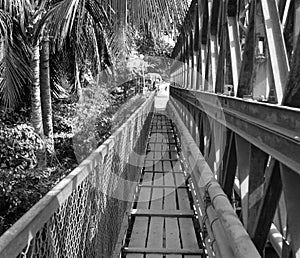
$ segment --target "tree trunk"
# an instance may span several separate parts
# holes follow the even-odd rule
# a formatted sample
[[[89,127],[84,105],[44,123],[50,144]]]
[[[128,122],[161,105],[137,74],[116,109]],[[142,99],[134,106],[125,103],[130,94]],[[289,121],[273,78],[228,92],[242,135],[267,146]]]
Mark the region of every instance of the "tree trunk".
[[[39,41],[37,41],[37,42],[32,48],[32,59],[31,64],[32,72],[31,95],[31,122],[33,127],[35,131],[41,138],[43,140],[44,136],[43,121],[42,116],[41,103],[40,80],[40,58],[39,45]],[[37,161],[38,167],[41,167],[45,165],[45,148],[41,148],[37,153]]]
[[[40,81],[41,93],[42,113],[44,133],[46,138],[46,144],[47,150],[50,155],[54,154],[54,147],[53,132],[52,109],[51,93],[50,86],[50,79],[49,56],[49,37],[47,32],[45,32],[42,41],[40,53]]]
[[[78,65],[76,58],[75,59],[75,84],[76,94],[78,102],[78,103],[82,102],[83,96],[82,87],[80,77],[80,73]]]
[[[31,121],[36,133],[40,136],[43,137],[44,132],[43,129],[43,124],[41,106],[41,102],[40,81],[40,61],[39,44],[39,40],[34,47],[33,45],[32,58],[32,64],[31,62],[32,70],[32,75],[31,96]]]

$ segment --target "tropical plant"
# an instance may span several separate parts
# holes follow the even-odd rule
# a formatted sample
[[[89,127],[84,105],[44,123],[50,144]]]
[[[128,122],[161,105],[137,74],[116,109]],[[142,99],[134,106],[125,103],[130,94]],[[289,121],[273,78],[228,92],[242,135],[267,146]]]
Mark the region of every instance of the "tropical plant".
[[[191,0],[150,0],[142,2],[138,0],[110,0],[106,1],[96,0],[50,0],[42,1],[0,0],[0,35],[3,42],[2,52],[3,56],[0,66],[1,77],[0,88],[0,103],[7,108],[13,108],[21,103],[26,97],[25,93],[30,89],[30,96],[32,124],[38,134],[42,137],[46,136],[50,149],[53,149],[51,111],[51,104],[50,81],[52,91],[58,93],[61,89],[58,74],[50,74],[51,71],[58,72],[60,60],[56,59],[51,61],[50,57],[54,55],[68,57],[68,80],[72,86],[73,91],[78,95],[78,100],[82,100],[82,75],[87,63],[91,63],[93,75],[98,75],[101,71],[111,65],[113,61],[119,61],[126,56],[133,43],[129,36],[141,32],[150,33],[154,40],[165,34],[173,36],[177,25],[181,23]],[[50,71],[49,59],[53,67]],[[49,34],[51,41],[47,40]]]
[[[17,1],[0,1],[0,33],[1,45],[0,49],[1,53],[0,66],[0,105],[6,108],[13,108],[20,103],[24,94],[24,89],[27,85],[31,75],[30,74],[29,62],[30,56],[30,49],[26,43],[26,36],[24,28],[26,21],[25,13],[26,7]],[[19,13],[18,17],[13,16],[15,13]]]

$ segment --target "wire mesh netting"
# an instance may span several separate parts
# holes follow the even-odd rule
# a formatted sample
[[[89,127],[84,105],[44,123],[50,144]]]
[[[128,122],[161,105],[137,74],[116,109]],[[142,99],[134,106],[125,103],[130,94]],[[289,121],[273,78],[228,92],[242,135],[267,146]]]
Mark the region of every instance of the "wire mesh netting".
[[[51,191],[0,238],[0,257],[111,257],[117,242],[125,211],[130,205],[132,195],[140,170],[149,130],[153,112],[153,96],[151,96],[113,135],[65,179]]]

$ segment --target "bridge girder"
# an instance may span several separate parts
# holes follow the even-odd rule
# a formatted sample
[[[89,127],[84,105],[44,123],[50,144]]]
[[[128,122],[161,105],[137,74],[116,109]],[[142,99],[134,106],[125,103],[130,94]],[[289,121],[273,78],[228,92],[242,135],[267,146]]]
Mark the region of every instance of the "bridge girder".
[[[237,0],[193,0],[181,33],[173,52],[174,64],[171,70],[171,97],[180,103],[183,119],[226,193],[233,203],[238,202],[236,209],[254,243],[261,254],[267,253],[266,245],[271,243],[280,257],[300,256],[300,186],[300,148],[300,42],[299,38],[300,0],[251,0],[247,1]],[[274,226],[281,235],[280,246],[272,236]],[[225,141],[217,144],[214,138],[221,134]],[[225,155],[220,156],[221,149]]]

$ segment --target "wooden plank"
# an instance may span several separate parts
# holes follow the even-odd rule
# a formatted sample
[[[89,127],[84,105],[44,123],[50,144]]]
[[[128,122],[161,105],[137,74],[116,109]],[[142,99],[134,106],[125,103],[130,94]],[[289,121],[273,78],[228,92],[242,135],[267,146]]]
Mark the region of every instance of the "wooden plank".
[[[151,217],[150,220],[149,233],[147,245],[146,244],[147,248],[163,248],[163,244],[164,218],[162,217]]]
[[[141,188],[140,190],[137,206],[137,208],[142,209],[148,209],[149,205],[150,197],[151,193],[151,189],[149,188]]]
[[[164,178],[164,174],[160,173],[155,173],[154,175],[153,186],[162,186],[163,188],[164,182],[163,183]]]
[[[167,140],[165,135],[161,133],[157,133],[156,136],[156,142],[159,143],[167,143]]]
[[[181,248],[180,242],[180,238],[178,222],[177,218],[165,218],[166,236],[166,248],[179,249]],[[165,257],[170,258],[180,258],[183,256],[179,255],[168,255]]]
[[[188,189],[188,186],[183,185],[179,186],[172,186],[156,185],[157,186],[151,185],[140,185],[140,187],[156,188],[168,189],[172,189],[172,190],[181,188],[184,189]],[[156,174],[166,175],[165,174],[165,173],[156,172]]]
[[[145,160],[144,165],[144,170],[147,171],[153,171],[154,161],[152,160]]]
[[[175,210],[177,209],[176,200],[176,190],[174,189],[165,189],[164,192],[164,209]]]
[[[152,186],[153,182],[152,181],[153,177],[153,173],[145,172],[143,176],[143,179],[141,185],[144,186]]]
[[[155,165],[154,163],[154,170],[157,171],[163,171],[162,162],[163,161],[154,161]]]
[[[199,248],[198,242],[196,237],[195,230],[193,222],[191,218],[179,218],[180,231],[182,242],[182,247],[185,249],[194,249]]]
[[[132,209],[131,211],[131,215],[136,216],[148,216],[158,217],[156,216],[163,217],[193,217],[194,215],[194,214],[193,210],[177,210],[170,208],[162,210],[137,209]]]
[[[155,143],[157,142],[157,135],[159,134],[151,134],[149,141]]]
[[[127,247],[125,248],[124,249],[124,253],[138,253],[157,254],[178,254],[197,255],[201,255],[203,254],[203,250],[198,248],[199,249],[177,249],[159,248],[135,248]]]
[[[164,186],[175,186],[175,181],[174,174],[170,172],[165,174],[164,175]]]
[[[163,258],[164,256],[163,255],[155,254],[147,254],[146,253],[145,258]]]
[[[147,147],[147,151],[154,151],[155,149],[155,143],[149,143]]]
[[[162,145],[156,142],[152,143],[154,144],[152,149],[151,150],[155,151],[159,151],[160,152],[162,148]]]
[[[182,174],[178,173],[174,174],[175,176],[175,178],[176,186],[185,185],[185,181],[183,173]]]
[[[164,144],[161,146],[161,150],[163,159],[168,159],[170,158],[169,151],[169,146],[168,144]]]
[[[163,168],[165,172],[169,172],[173,170],[172,169],[171,161],[164,161],[163,164]]]
[[[154,160],[155,158],[154,154],[155,156],[155,152],[151,152],[151,151],[147,153],[146,156],[145,160],[147,161],[150,160]]]
[[[128,254],[127,253],[126,258],[142,258],[145,256],[142,254]]]
[[[165,218],[166,237],[166,248],[175,249],[179,249],[181,248],[180,239],[180,234],[179,230],[178,219],[176,218]]]
[[[129,247],[134,247],[143,248],[146,246],[146,242],[148,227],[148,222],[149,218],[145,217],[137,217],[134,222],[133,229],[130,238]]]
[[[154,160],[157,161],[161,160],[163,155],[162,147],[161,149],[154,152],[153,151],[154,155]]]
[[[180,210],[189,210],[191,209],[189,200],[187,190],[185,189],[179,189],[181,188],[177,189],[178,201],[178,206]]]
[[[154,188],[152,192],[151,203],[150,207],[151,209],[162,210],[163,206],[163,189],[159,188]]]

